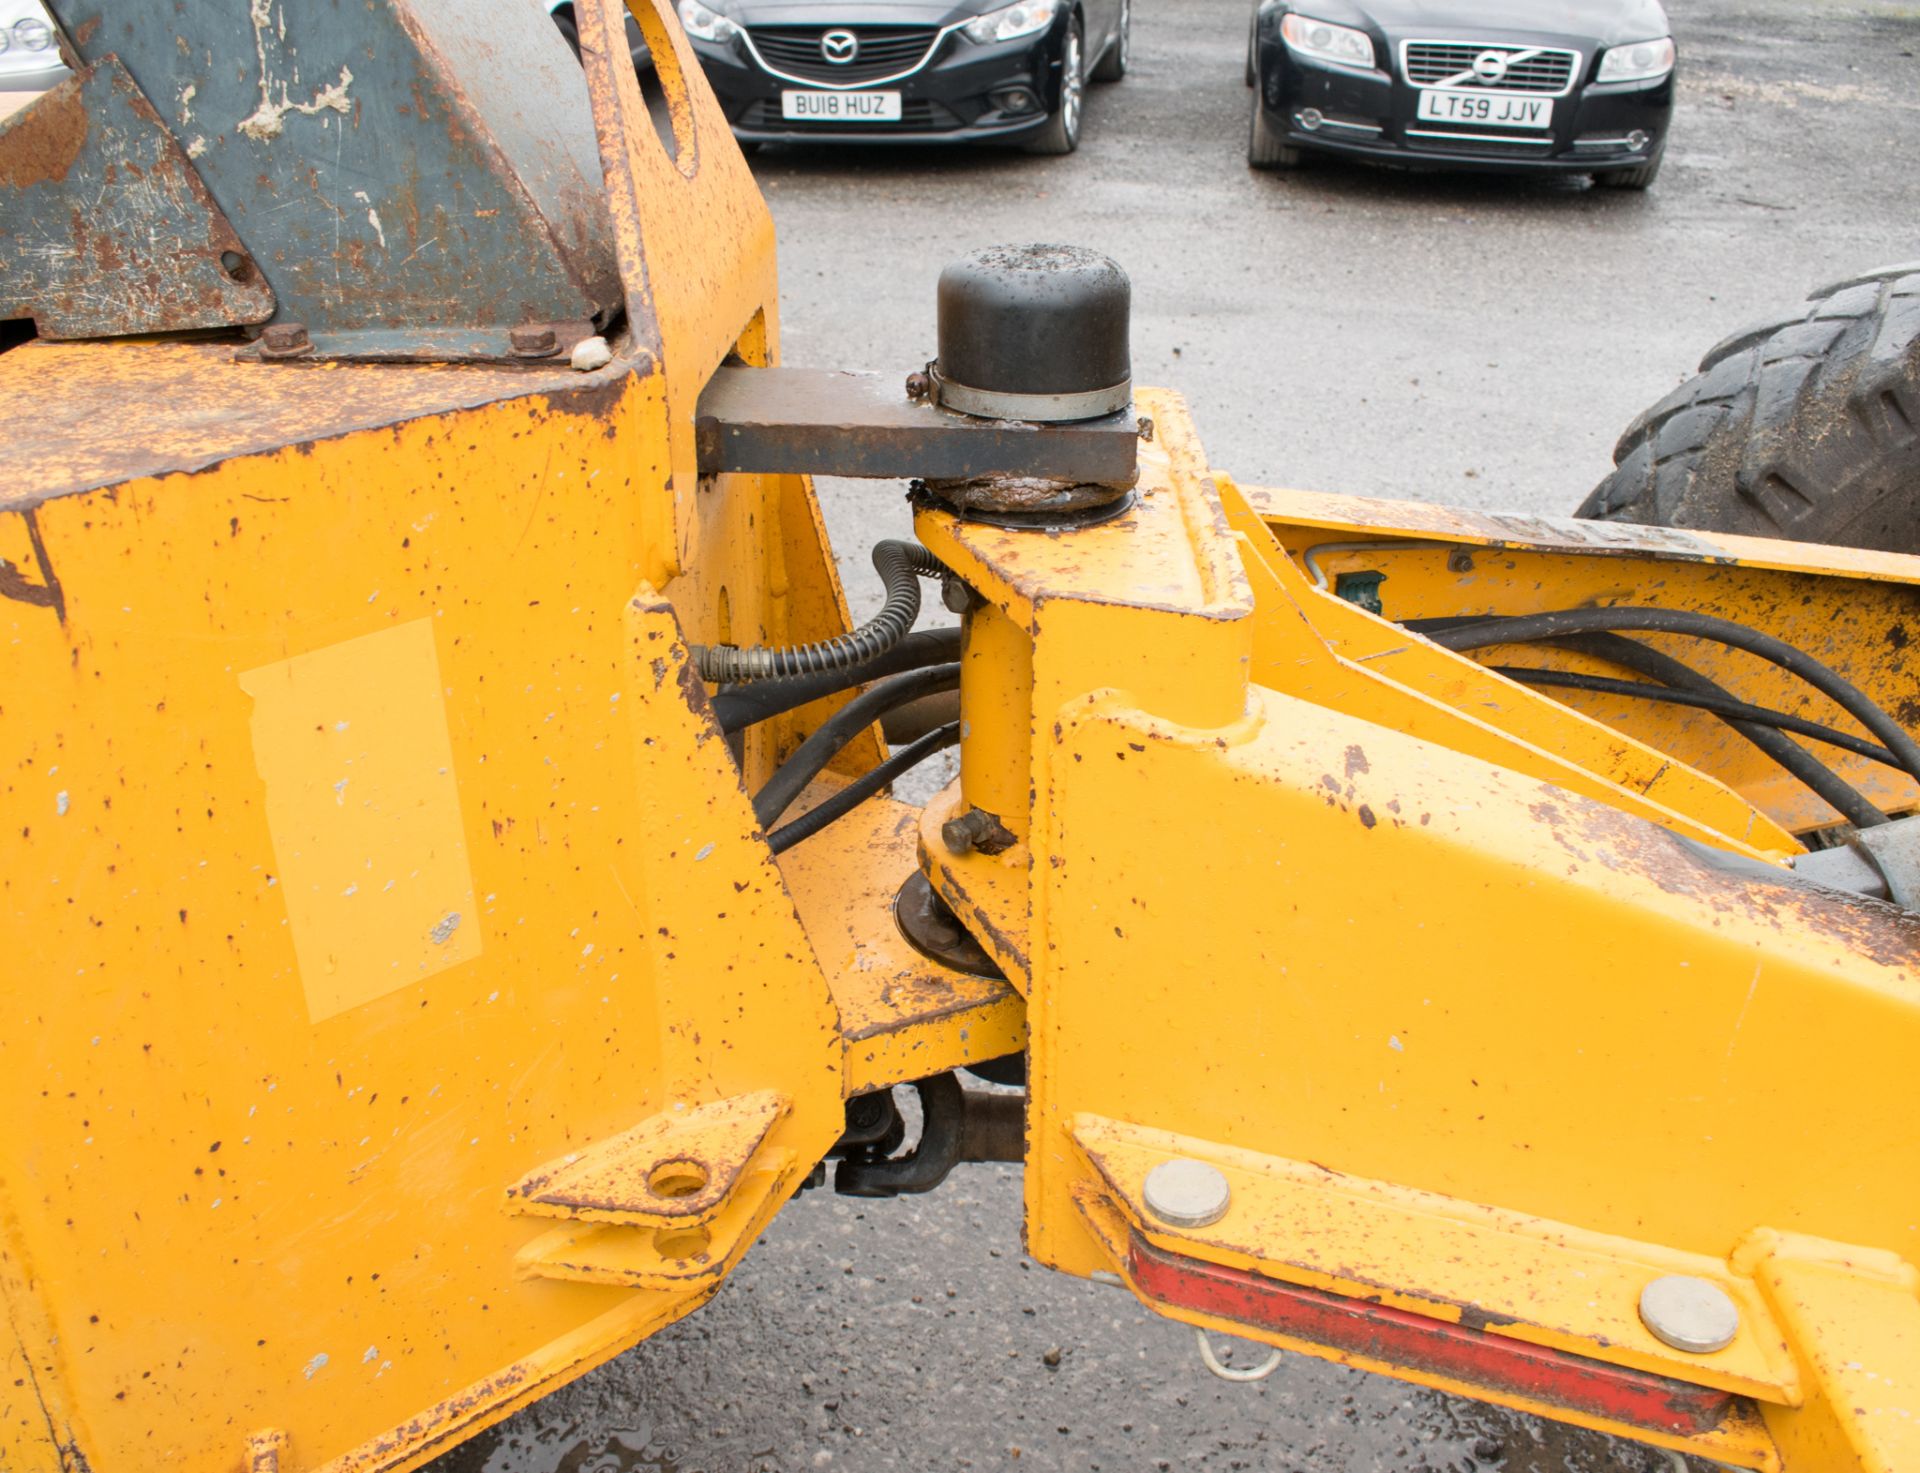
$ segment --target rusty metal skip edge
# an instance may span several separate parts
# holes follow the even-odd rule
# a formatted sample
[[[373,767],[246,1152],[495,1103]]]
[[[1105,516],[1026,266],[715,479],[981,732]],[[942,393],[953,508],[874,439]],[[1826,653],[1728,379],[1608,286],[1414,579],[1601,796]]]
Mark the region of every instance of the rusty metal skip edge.
[[[1811,648],[1885,706],[1911,708],[1917,677],[1887,632],[1920,614],[1912,559],[1242,488],[1209,468],[1176,396],[1140,392],[1154,429],[1122,516],[1050,537],[921,505],[917,531],[967,589],[961,777],[921,812],[880,798],[776,860],[746,797],[829,709],[820,703],[723,738],[690,646],[817,640],[849,623],[810,484],[794,474],[702,473],[701,388],[779,357],[772,223],[676,23],[655,0],[635,3],[668,107],[657,129],[626,61],[618,0],[580,6],[590,112],[542,137],[478,36],[516,24],[541,76],[572,65],[541,16],[395,2],[368,13],[426,90],[389,119],[391,57],[329,64],[313,18],[253,7],[252,74],[200,99],[86,0],[56,0],[79,78],[38,121],[111,93],[116,131],[59,135],[23,187],[56,199],[136,148],[175,178],[181,281],[82,301],[56,270],[41,339],[1,354],[0,619],[8,653],[0,715],[0,1120],[0,1464],[29,1473],[146,1468],[400,1473],[700,1306],[842,1132],[844,1099],[1027,1049],[1027,1239],[1037,1259],[1071,1273],[1116,1278],[1168,1316],[1741,1466],[1811,1472],[1920,1468],[1920,1312],[1910,1260],[1920,1221],[1904,1082],[1920,1042],[1913,916],[1793,878],[1799,838],[1835,816],[1712,730],[1634,708],[1552,700],[1327,593],[1316,559],[1387,580],[1398,616],[1462,617],[1644,600],[1735,617]],[[346,276],[307,270],[331,156],[461,135],[503,142],[470,167],[497,205],[374,181]],[[890,906],[920,872],[1003,975],[952,972],[906,944]],[[437,261],[376,284],[431,240],[527,284],[429,322]],[[1885,809],[1915,807],[1912,779],[1844,756],[1835,765]],[[261,339],[55,340],[273,322]],[[1794,708],[1786,676],[1726,657],[1753,700]],[[977,811],[997,817],[994,852],[943,842],[943,825]],[[0,248],[22,248],[19,190],[0,214]],[[839,764],[846,777],[881,757],[869,734]]]

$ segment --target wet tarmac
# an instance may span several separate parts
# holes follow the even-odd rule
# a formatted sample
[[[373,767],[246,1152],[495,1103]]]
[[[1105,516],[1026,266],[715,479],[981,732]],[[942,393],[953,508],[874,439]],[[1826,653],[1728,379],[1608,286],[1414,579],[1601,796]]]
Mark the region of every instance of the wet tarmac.
[[[1685,80],[1663,179],[1645,196],[1563,182],[1418,175],[1330,164],[1279,177],[1246,170],[1243,0],[1140,0],[1133,76],[1091,93],[1082,151],[1057,161],[986,152],[765,150],[755,161],[780,229],[786,361],[906,372],[932,355],[934,279],[943,260],[992,241],[1042,239],[1093,245],[1119,258],[1135,280],[1135,379],[1184,391],[1214,461],[1247,481],[1542,512],[1568,511],[1605,470],[1613,437],[1723,335],[1829,279],[1920,254],[1920,9],[1908,4],[1672,2]],[[885,1203],[808,1193],[783,1212],[712,1305],[436,1463],[435,1473],[788,1473],[800,1470],[1064,1469],[1439,1473],[1654,1473],[1674,1466],[1667,1455],[1295,1357],[1258,1385],[1228,1385],[1203,1370],[1190,1331],[1152,1316],[1122,1292],[1047,1273],[1021,1255],[1018,1169],[968,1166],[933,1195]],[[878,602],[865,548],[908,529],[898,484],[825,483],[821,489],[845,577],[861,611]]]

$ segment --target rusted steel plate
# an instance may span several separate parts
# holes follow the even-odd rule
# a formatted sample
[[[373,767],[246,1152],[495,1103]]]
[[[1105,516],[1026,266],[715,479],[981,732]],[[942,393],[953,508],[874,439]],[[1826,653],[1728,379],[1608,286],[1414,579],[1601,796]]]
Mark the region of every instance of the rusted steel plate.
[[[1134,1232],[1129,1241],[1129,1274],[1141,1292],[1158,1302],[1217,1317],[1329,1349],[1653,1431],[1678,1434],[1704,1433],[1726,1422],[1738,1399],[1725,1391],[1611,1365],[1388,1306],[1282,1282],[1160,1250]]]
[[[71,338],[221,327],[265,321],[275,310],[275,296],[179,144],[116,56],[104,56],[0,125],[0,318],[33,317],[42,338]]]
[[[717,370],[699,398],[696,422],[700,472],[812,473],[864,478],[961,479],[1027,476],[1092,483],[1126,484],[1135,478],[1139,432],[1131,413],[1066,425],[1039,426],[958,415],[906,398],[902,379],[818,369],[725,367]]]
[[[393,425],[511,398],[540,396],[555,413],[599,415],[611,425],[632,365],[622,360],[594,373],[574,372],[564,360],[521,368],[448,364],[403,374],[372,364],[322,362],[279,370],[236,362],[231,342],[169,341],[148,343],[30,342],[0,355],[0,399],[14,416],[5,440],[0,512],[23,510],[61,497],[140,477],[200,471],[226,460],[334,439],[370,427]]]
[[[579,65],[542,7],[485,0],[212,0],[188,6],[116,5],[103,0],[53,0],[52,8],[85,63],[113,52],[153,104],[278,298],[276,322],[305,328],[314,358],[513,360],[515,327],[554,328],[558,357],[570,343],[566,325],[605,320],[620,298],[587,96]],[[145,247],[116,272],[167,276],[172,257]]]

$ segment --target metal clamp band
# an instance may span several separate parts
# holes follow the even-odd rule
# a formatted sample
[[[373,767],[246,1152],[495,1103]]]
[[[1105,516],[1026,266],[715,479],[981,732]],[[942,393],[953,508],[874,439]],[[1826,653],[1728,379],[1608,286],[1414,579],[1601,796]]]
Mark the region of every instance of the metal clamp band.
[[[1130,378],[1110,387],[1076,393],[1048,394],[999,392],[966,387],[942,376],[937,363],[928,365],[927,372],[932,384],[932,398],[940,407],[981,418],[1049,423],[1080,421],[1109,415],[1128,409],[1132,398]]]

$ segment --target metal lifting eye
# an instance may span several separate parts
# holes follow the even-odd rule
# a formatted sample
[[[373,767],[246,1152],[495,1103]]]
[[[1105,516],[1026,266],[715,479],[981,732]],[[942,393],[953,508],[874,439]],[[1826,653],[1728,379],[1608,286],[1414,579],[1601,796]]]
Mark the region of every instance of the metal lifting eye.
[[[1221,1379],[1241,1383],[1257,1382],[1265,1379],[1277,1369],[1285,1353],[1276,1349],[1265,1362],[1258,1366],[1241,1369],[1227,1366],[1218,1359],[1203,1328],[1193,1327],[1202,1361],[1208,1370]]]

